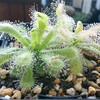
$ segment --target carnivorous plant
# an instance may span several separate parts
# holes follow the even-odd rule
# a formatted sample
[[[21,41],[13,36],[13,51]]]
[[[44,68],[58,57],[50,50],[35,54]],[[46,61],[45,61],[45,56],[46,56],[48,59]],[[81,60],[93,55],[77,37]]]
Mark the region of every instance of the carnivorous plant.
[[[14,24],[0,22],[0,32],[4,32],[14,37],[22,44],[21,48],[16,47],[8,48],[8,47],[0,49],[0,65],[4,64],[5,62],[12,61],[14,66],[11,68],[12,72],[12,74],[14,74],[20,77],[20,86],[26,88],[31,88],[35,83],[35,77],[38,75],[44,75],[45,73],[54,77],[57,77],[63,68],[66,68],[66,66],[69,66],[71,70],[71,73],[76,74],[82,72],[83,65],[87,62],[91,62],[83,55],[82,51],[85,50],[95,55],[100,55],[100,45],[94,41],[92,41],[93,38],[97,38],[98,32],[100,29],[98,26],[100,26],[100,25],[95,25],[88,29],[83,30],[83,24],[79,21],[77,24],[75,29],[75,24],[74,20],[65,14],[63,10],[64,10],[63,4],[59,4],[56,11],[57,19],[57,21],[54,26],[50,26],[49,23],[49,18],[46,14],[38,12],[35,12],[34,15],[36,20],[35,27],[32,28],[29,32],[29,34],[26,33],[22,34]]]

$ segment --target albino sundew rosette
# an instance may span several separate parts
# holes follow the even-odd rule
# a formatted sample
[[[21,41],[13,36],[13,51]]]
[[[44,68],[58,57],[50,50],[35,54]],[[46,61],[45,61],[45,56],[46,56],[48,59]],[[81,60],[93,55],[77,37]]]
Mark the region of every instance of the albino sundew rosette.
[[[100,44],[100,24],[98,23],[96,24],[91,24],[86,27],[86,31],[91,31],[87,34],[89,34],[89,33],[93,36],[90,36],[88,40],[90,40],[90,42],[92,42]],[[88,32],[86,32],[86,33],[87,33]],[[92,35],[92,34],[93,34],[94,35]]]
[[[58,30],[61,26],[64,30],[65,29],[66,32],[71,31],[73,30],[75,23],[73,18],[72,18],[67,15],[66,15],[64,7],[64,4],[63,3],[59,3],[57,9],[56,8],[57,21],[56,25],[58,28]],[[59,32],[61,32],[60,30]]]

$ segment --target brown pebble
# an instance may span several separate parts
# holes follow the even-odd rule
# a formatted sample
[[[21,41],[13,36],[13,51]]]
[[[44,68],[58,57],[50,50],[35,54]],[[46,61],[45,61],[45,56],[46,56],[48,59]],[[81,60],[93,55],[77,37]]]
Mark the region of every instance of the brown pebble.
[[[21,91],[16,90],[14,91],[13,92],[14,96],[13,94],[12,99],[15,99],[20,100],[21,98]]]
[[[75,81],[77,77],[76,75],[72,74],[70,74],[66,80],[68,82],[72,82],[70,81],[74,82],[75,82]]]
[[[3,89],[0,89],[0,93],[2,96]]]
[[[96,76],[97,79],[100,78],[99,76]]]
[[[7,70],[0,68],[0,77],[1,79],[5,79],[7,74],[9,73],[9,70]]]
[[[57,94],[55,90],[53,89],[51,89],[48,94],[54,96],[58,95]]]
[[[9,70],[7,70],[0,68],[0,75],[4,76],[9,73]]]
[[[89,61],[91,62],[86,65],[90,68],[95,68],[93,67],[97,65],[97,63],[96,62],[92,60],[93,61]]]
[[[100,84],[100,78],[99,79],[98,78],[96,82],[99,86]]]
[[[0,90],[0,93],[1,95],[5,88],[6,90],[6,87],[4,86],[2,86]]]
[[[88,95],[88,92],[82,92],[81,95]]]
[[[0,77],[1,79],[5,79],[6,77],[6,75]]]
[[[37,94],[41,93],[42,89],[40,86],[36,86],[34,89],[34,93]]]
[[[83,82],[87,80],[86,76],[85,78],[84,76],[82,79]]]
[[[84,77],[83,74],[79,73],[77,75],[78,78],[83,78]]]
[[[76,79],[74,87],[76,91],[82,91],[82,84],[81,86],[82,82],[82,78],[77,78],[77,81]]]
[[[89,85],[97,89],[100,89],[100,87],[95,83],[90,81],[87,83],[91,84]]]
[[[63,93],[63,89],[61,87],[58,92],[58,94],[62,94]]]
[[[98,63],[100,63],[100,60],[97,60]]]
[[[100,72],[100,67],[96,67],[96,71]]]
[[[99,79],[100,77],[100,72],[98,75]]]
[[[88,90],[88,94],[91,95],[95,95],[96,93],[96,89],[94,87],[90,86]]]
[[[1,94],[4,96],[9,95],[7,96],[12,96],[13,92],[13,89],[9,88],[5,89],[4,89]]]
[[[58,78],[56,78],[53,83],[55,84],[59,84],[60,83],[60,79]]]
[[[27,93],[29,91],[27,89],[23,88],[21,90],[21,94],[23,94],[23,95]]]

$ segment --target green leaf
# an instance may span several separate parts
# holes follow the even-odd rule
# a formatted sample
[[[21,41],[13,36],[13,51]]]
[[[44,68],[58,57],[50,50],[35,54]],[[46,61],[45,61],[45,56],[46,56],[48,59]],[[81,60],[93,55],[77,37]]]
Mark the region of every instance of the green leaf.
[[[53,56],[54,56],[51,52],[50,54],[48,53],[46,54],[42,54],[41,57],[45,62],[46,63],[48,64]]]
[[[14,26],[10,24],[6,23],[0,23],[0,32],[4,32],[9,34],[10,35],[11,35],[16,38],[19,42],[21,42],[24,46],[29,47],[29,43],[30,44],[28,40],[21,35],[18,30],[16,30]]]
[[[52,58],[48,66],[47,70],[50,75],[54,77],[58,77],[57,76],[61,71],[64,67],[65,65],[63,61],[58,58],[54,58],[53,60]]]
[[[47,48],[46,47],[50,41],[54,36],[54,33],[52,32],[50,32],[43,41],[40,46],[40,50],[45,49],[43,48]]]
[[[78,20],[77,25],[75,32],[76,34],[81,32],[83,29],[83,25],[81,21],[79,21]]]
[[[36,29],[32,29],[30,33],[31,35],[30,40],[31,38],[31,44],[32,48],[35,48],[35,45],[38,44],[38,30]]]
[[[33,58],[33,54],[30,52],[28,51],[26,51],[16,57],[15,61],[17,66],[24,66],[25,65],[26,66],[31,64],[33,59],[32,56]]]
[[[27,68],[25,71],[24,71],[20,82],[20,86],[23,88],[25,88],[29,89],[34,85],[35,81],[33,74],[33,70],[32,67]]]
[[[37,27],[39,32],[38,33],[38,44],[40,44],[42,37],[44,32],[47,27],[46,28],[48,21],[48,16],[46,14],[38,12],[36,12],[35,15],[35,17],[37,21],[36,24],[37,22]]]
[[[48,54],[44,54],[40,57],[43,59],[47,66],[46,69],[47,67],[47,71],[49,74],[50,75],[54,77],[58,77],[57,76],[64,67],[65,65],[64,61],[59,58],[59,57],[53,55],[55,54],[49,53],[51,54],[46,53]]]
[[[41,19],[38,20],[39,30],[41,34],[42,34],[46,28],[46,23]]]
[[[73,59],[73,58],[77,57],[78,53],[78,50],[74,47],[67,47],[60,49],[50,50],[52,51],[56,54],[58,54],[64,56],[69,59]]]
[[[61,16],[63,13],[64,8],[64,4],[60,3],[59,3],[56,9],[56,13],[57,17]]]
[[[96,43],[81,43],[81,46],[88,46],[86,47],[91,46],[99,50],[100,52],[100,45]]]
[[[69,61],[70,64],[71,72],[71,73],[76,74],[83,72],[82,71],[82,69],[83,67],[81,62],[80,59],[76,58]]]
[[[48,44],[48,46],[51,46],[49,47],[54,46],[58,46],[60,44],[61,46],[62,40],[58,37],[53,37],[53,38]]]
[[[0,54],[0,65],[1,65],[10,60],[13,56],[13,54]]]
[[[41,75],[41,76],[45,74],[45,72],[44,67],[46,66],[44,66],[40,64],[41,65],[36,66],[35,71],[37,74]]]
[[[46,28],[46,24],[40,20],[38,23],[39,23],[39,27],[38,38],[38,42],[40,45],[40,43],[42,39],[43,34]]]
[[[35,12],[35,17],[37,21],[37,25],[39,28],[39,25],[42,25],[38,22],[41,21],[46,24],[48,23],[48,16],[46,14],[39,12]]]
[[[13,47],[11,48],[2,48],[0,49],[0,53],[6,54],[10,53],[14,53],[20,50],[20,48]]]
[[[72,73],[76,74],[81,72],[82,70],[82,64],[79,58],[80,58],[78,49],[74,47],[65,47],[65,48],[54,50],[50,50],[56,54],[63,56],[67,58],[69,62],[71,70]],[[60,66],[60,63],[59,64]],[[50,69],[49,68],[49,70],[50,70]],[[57,69],[56,68],[56,70],[57,70]]]
[[[0,65],[1,65],[10,60],[17,51],[21,49],[18,48],[3,48],[5,49],[0,49]]]
[[[35,63],[34,72],[35,70],[36,74],[41,75],[41,76],[45,74],[45,68],[46,66],[44,61],[40,55],[38,56],[37,57]]]
[[[11,71],[11,75],[16,76],[18,76],[19,73],[18,72],[17,67],[14,67]]]

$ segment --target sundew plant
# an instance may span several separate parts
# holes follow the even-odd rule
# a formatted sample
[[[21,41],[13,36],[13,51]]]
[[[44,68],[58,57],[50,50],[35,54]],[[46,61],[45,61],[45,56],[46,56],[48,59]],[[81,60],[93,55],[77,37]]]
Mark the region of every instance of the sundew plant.
[[[53,77],[58,77],[58,76],[64,67],[65,70],[65,68],[70,67],[70,73],[75,74],[81,73],[84,65],[88,63],[91,63],[91,61],[87,59],[84,55],[83,51],[89,52],[93,55],[98,56],[100,55],[100,46],[98,41],[100,40],[99,34],[100,29],[100,25],[99,24],[93,25],[84,29],[83,28],[83,24],[79,21],[78,20],[76,27],[74,21],[72,18],[65,14],[64,8],[64,4],[63,3],[59,3],[57,9],[56,7],[55,15],[56,21],[54,24],[50,24],[53,23],[49,16],[48,16],[44,13],[39,12],[35,11],[32,16],[36,20],[33,22],[35,22],[31,30],[27,33],[27,30],[21,31],[26,28],[19,28],[14,24],[7,23],[3,22],[0,23],[0,32],[4,32],[7,33],[17,39],[17,41],[21,43],[22,47],[21,48],[15,47],[10,47],[12,48],[7,47],[0,49],[0,65],[1,65],[8,61],[13,62],[13,66],[11,68],[12,74],[18,76],[20,79],[20,87],[29,88],[31,88],[35,84],[37,76],[41,76],[47,74]]]

